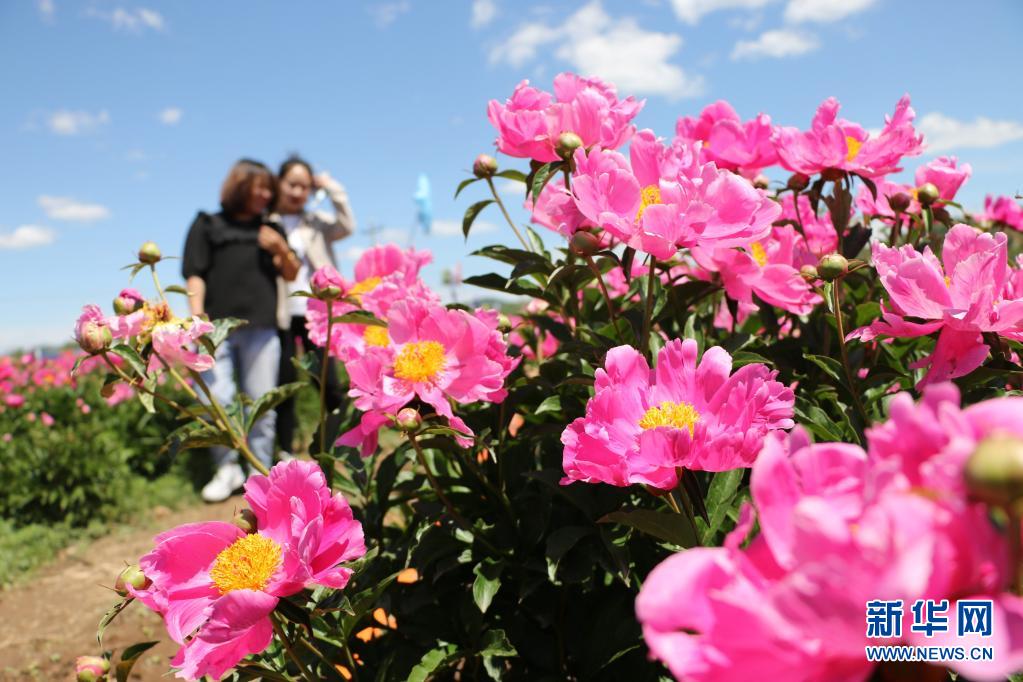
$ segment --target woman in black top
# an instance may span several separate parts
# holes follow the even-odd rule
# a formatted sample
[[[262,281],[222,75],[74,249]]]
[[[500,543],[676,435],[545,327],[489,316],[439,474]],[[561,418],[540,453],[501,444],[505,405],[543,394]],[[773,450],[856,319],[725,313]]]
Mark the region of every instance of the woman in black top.
[[[237,372],[241,390],[255,400],[275,387],[280,353],[276,324],[277,293],[276,278],[279,273],[287,281],[295,278],[299,265],[280,227],[265,222],[263,216],[275,197],[275,180],[269,169],[259,162],[243,159],[233,166],[221,188],[221,211],[214,214],[200,212],[191,226],[186,240],[182,269],[190,295],[189,301],[192,315],[207,315],[212,320],[233,317],[247,320],[248,324],[235,330],[217,349],[214,367],[202,375],[218,403],[226,405],[234,402],[237,390],[234,377]],[[245,477],[235,451],[219,446],[213,448],[216,471],[211,481],[203,488],[202,497],[209,502],[222,501],[245,482]],[[272,463],[274,440],[274,413],[271,409],[254,424],[249,435],[249,444],[253,453],[268,467]]]

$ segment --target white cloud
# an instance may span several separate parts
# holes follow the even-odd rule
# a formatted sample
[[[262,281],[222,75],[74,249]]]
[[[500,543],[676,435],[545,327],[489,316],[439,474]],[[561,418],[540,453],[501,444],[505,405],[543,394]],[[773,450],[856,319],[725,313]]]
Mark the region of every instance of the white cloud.
[[[62,197],[42,195],[37,198],[38,204],[50,219],[56,220],[78,222],[92,222],[105,219],[111,215],[108,208],[99,204],[92,204],[81,202],[69,197]]]
[[[356,246],[349,246],[343,253],[345,260],[353,264],[360,257],[368,250],[368,247]]]
[[[161,111],[158,115],[160,122],[166,125],[171,126],[175,125],[180,122],[184,112],[179,108],[175,107],[169,107]]]
[[[754,40],[737,42],[733,49],[731,56],[732,60],[768,58],[780,58],[796,56],[810,52],[819,48],[820,44],[816,37],[811,34],[791,29],[777,29],[766,31]]]
[[[69,136],[92,132],[110,122],[110,117],[106,109],[94,114],[86,111],[59,110],[49,115],[47,119],[47,125],[54,134]]]
[[[411,3],[407,0],[399,0],[401,1],[374,4],[367,9],[373,17],[375,22],[379,28],[384,28],[388,26],[398,19],[401,15],[411,11]]]
[[[785,20],[792,22],[834,22],[865,10],[875,4],[877,0],[789,0],[784,13]]]
[[[704,15],[721,10],[740,9],[760,9],[773,0],[671,0],[671,4],[677,17],[688,24],[694,25],[698,23]]]
[[[0,232],[0,250],[19,250],[42,246],[52,243],[56,237],[54,231],[49,228],[33,225],[21,225],[12,232]]]
[[[495,18],[498,13],[498,9],[495,0],[474,0],[472,5],[471,26],[474,28],[480,28],[488,24]]]
[[[1005,120],[999,121],[980,116],[971,121],[961,121],[933,111],[920,119],[917,128],[924,134],[928,152],[938,152],[960,148],[991,148],[1023,139],[1023,123]]]
[[[593,0],[569,17],[559,27],[540,22],[522,24],[505,42],[493,47],[489,56],[491,63],[506,63],[514,67],[520,67],[535,58],[540,48],[546,46],[555,47],[555,56],[568,63],[583,75],[600,77],[616,85],[621,93],[664,95],[670,99],[700,95],[703,90],[703,79],[699,76],[693,77],[670,61],[682,44],[682,37],[676,34],[643,30],[632,17],[613,19],[603,10],[600,0]]]
[[[512,179],[502,178],[495,185],[498,192],[505,197],[510,197],[516,200],[523,201],[525,197],[525,183],[517,180]]]
[[[432,226],[431,234],[441,237],[463,236],[461,220],[434,219]],[[497,225],[483,220],[476,220],[471,227],[470,235],[492,233],[497,231]]]
[[[163,16],[154,10],[145,8],[126,9],[118,6],[111,12],[104,12],[91,7],[87,12],[88,15],[98,18],[110,24],[115,29],[135,33],[143,33],[146,29],[161,32],[167,27]]]
[[[39,12],[43,19],[51,22],[55,14],[55,4],[53,0],[36,0],[36,5]]]

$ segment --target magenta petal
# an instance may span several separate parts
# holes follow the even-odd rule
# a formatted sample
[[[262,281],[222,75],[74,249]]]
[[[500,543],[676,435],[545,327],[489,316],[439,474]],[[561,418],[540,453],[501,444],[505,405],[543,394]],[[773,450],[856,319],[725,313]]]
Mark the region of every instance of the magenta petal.
[[[177,675],[186,679],[196,679],[206,675],[218,680],[245,657],[263,651],[271,642],[273,631],[269,616],[278,603],[278,599],[265,593],[248,590],[236,590],[225,595],[214,603],[209,620],[189,642],[175,656],[172,665],[179,668]]]

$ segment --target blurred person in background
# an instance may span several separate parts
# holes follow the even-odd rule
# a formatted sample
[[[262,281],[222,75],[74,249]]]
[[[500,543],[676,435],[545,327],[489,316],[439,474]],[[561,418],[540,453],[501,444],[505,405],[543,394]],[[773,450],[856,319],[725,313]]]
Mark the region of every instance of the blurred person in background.
[[[319,363],[328,362],[325,402],[330,415],[326,432],[331,443],[336,436],[341,416],[333,414],[343,401],[343,389],[338,378],[335,362],[310,342],[306,325],[307,298],[290,296],[295,291],[310,291],[310,278],[315,271],[327,265],[336,266],[332,243],[351,235],[355,228],[355,219],[345,188],[327,172],[315,174],[310,163],[293,154],[279,168],[277,196],[273,219],[283,226],[289,245],[300,261],[298,273],[293,282],[279,277],[277,307],[281,349],[279,380],[280,386],[297,380],[297,371],[292,359],[296,357],[299,344],[304,352],[317,352]],[[304,448],[295,444],[296,417],[293,397],[280,404],[277,409],[277,439],[282,459],[290,458],[290,453]],[[333,207],[333,215],[320,211],[307,211],[306,206],[313,190],[329,199]],[[312,374],[317,383],[320,375],[317,370]]]
[[[232,317],[247,320],[247,324],[234,330],[216,351],[214,366],[202,375],[215,399],[226,407],[235,400],[238,388],[255,400],[275,387],[280,359],[280,347],[276,322],[278,276],[293,281],[299,269],[299,261],[288,245],[286,236],[280,227],[267,220],[266,211],[273,203],[276,193],[276,180],[265,164],[243,158],[232,167],[222,185],[220,196],[221,211],[213,214],[199,212],[187,235],[182,267],[188,290],[191,314],[215,320]],[[202,491],[203,499],[211,503],[227,499],[246,479],[236,451],[216,445],[213,450],[215,473]],[[249,435],[249,445],[253,453],[268,467],[273,463],[275,413],[269,411],[253,425]]]

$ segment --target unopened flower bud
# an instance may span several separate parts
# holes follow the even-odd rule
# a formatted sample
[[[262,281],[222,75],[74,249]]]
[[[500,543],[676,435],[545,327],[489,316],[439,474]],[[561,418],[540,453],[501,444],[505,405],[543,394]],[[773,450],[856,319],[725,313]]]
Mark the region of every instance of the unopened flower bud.
[[[256,532],[258,527],[256,517],[254,513],[251,509],[243,509],[236,512],[231,522],[246,533],[250,534]]]
[[[143,573],[138,565],[134,564],[124,568],[118,576],[116,580],[114,589],[122,597],[129,595],[127,588],[129,586],[137,590],[145,589],[151,585],[150,579]]]
[[[566,160],[572,157],[576,149],[583,145],[581,138],[576,134],[572,132],[563,132],[558,137],[555,150],[559,157]]]
[[[897,192],[888,198],[889,205],[893,211],[900,212],[905,212],[910,206],[912,199],[906,192]]]
[[[162,259],[162,255],[158,246],[153,241],[146,241],[140,248],[138,252],[138,258],[139,262],[150,265],[152,265],[158,262]]]
[[[968,489],[972,497],[992,506],[1006,506],[1023,499],[1023,439],[1017,436],[1002,434],[996,434],[988,437],[981,441],[967,460],[965,467],[965,476]]]
[[[506,314],[501,313],[498,317],[498,330],[502,333],[506,333],[510,332],[512,328],[512,324],[510,320]]]
[[[404,431],[411,431],[417,429],[422,423],[419,412],[413,408],[403,408],[397,413],[396,418],[397,425]]]
[[[340,298],[343,292],[344,283],[340,275],[334,267],[328,265],[317,270],[310,279],[310,285],[313,295],[318,299],[324,301],[332,301]]]
[[[917,188],[917,198],[921,205],[926,207],[935,203],[940,197],[940,190],[932,183],[927,182]]]
[[[76,658],[75,665],[76,678],[78,682],[95,682],[105,679],[105,675],[110,669],[109,660],[103,657],[91,656],[81,656]]]
[[[769,186],[769,180],[764,174],[759,174],[753,179],[752,183],[756,189],[764,189],[766,190]]]
[[[483,178],[492,177],[498,170],[498,164],[495,158],[486,154],[481,154],[476,157],[473,166],[473,173],[478,178]]]
[[[796,191],[803,191],[810,185],[810,177],[801,173],[795,173],[787,180],[787,188]]]
[[[818,263],[817,270],[820,278],[828,282],[835,280],[845,274],[848,270],[848,262],[846,258],[840,254],[836,253],[832,253],[822,257]]]
[[[123,289],[113,301],[113,307],[116,314],[121,315],[126,315],[135,312],[144,306],[144,299],[140,293],[133,289]]]
[[[578,231],[573,234],[570,240],[570,248],[572,252],[582,256],[591,256],[600,249],[600,239],[595,235],[586,231]]]
[[[80,347],[86,352],[90,354],[95,354],[101,352],[110,346],[113,340],[110,328],[104,323],[97,321],[86,321],[81,326],[77,340]]]
[[[806,264],[808,265],[803,265],[800,269],[800,274],[804,279],[808,280],[814,280],[819,278],[818,269],[813,265]]]

